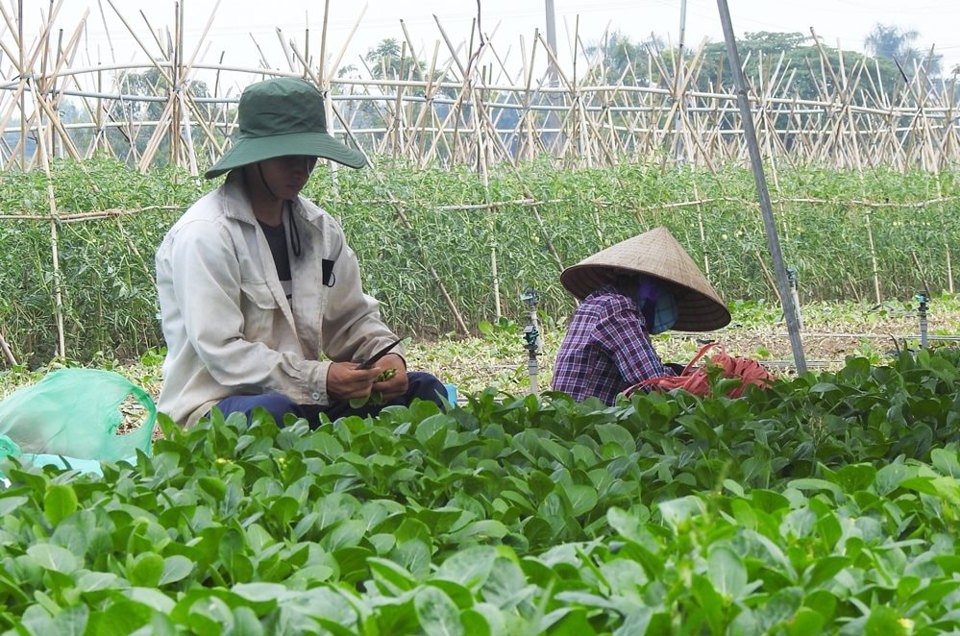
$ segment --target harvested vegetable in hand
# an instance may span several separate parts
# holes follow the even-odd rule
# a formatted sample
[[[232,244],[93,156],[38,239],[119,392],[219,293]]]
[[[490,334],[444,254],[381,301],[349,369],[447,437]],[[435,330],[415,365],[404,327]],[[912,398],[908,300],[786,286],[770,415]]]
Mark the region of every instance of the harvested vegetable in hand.
[[[366,405],[375,406],[379,406],[383,404],[383,397],[381,392],[377,391],[372,391],[370,395],[363,397],[350,399],[349,401],[351,408],[359,408]],[[391,379],[396,376],[396,368],[389,368],[384,370],[376,377],[375,382],[383,382]]]

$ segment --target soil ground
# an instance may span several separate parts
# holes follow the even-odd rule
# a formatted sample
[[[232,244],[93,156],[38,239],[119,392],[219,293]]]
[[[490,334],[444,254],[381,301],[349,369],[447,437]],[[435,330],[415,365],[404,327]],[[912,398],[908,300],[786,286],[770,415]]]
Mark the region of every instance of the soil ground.
[[[800,338],[808,370],[834,370],[841,367],[848,356],[864,356],[879,365],[900,347],[920,347],[920,320],[915,302],[886,304],[870,307],[851,304],[816,304],[802,308]],[[406,354],[409,368],[432,372],[445,382],[456,384],[460,396],[492,387],[513,395],[528,393],[531,387],[530,365],[522,325],[512,324],[481,337],[436,339],[409,343]],[[654,346],[665,362],[688,362],[706,339],[718,340],[730,354],[760,359],[774,373],[792,374],[797,369],[786,324],[776,308],[752,308],[741,311],[734,308],[732,324],[720,330],[703,334],[668,332],[654,338]],[[960,299],[952,295],[930,301],[927,314],[928,346],[960,346]],[[537,388],[541,391],[548,389],[553,368],[553,361],[565,332],[561,325],[540,325],[541,347],[536,358]],[[152,363],[112,364],[108,367],[124,375],[156,397],[160,387],[159,356]],[[39,380],[44,371],[12,373],[0,368],[0,400],[20,386]]]
[[[918,349],[921,343],[920,317],[915,303],[872,306],[821,304],[802,309],[799,337],[808,371],[833,370],[841,368],[848,356],[863,356],[878,365],[904,347]],[[410,367],[432,372],[445,381],[457,384],[463,392],[495,386],[511,393],[526,393],[530,388],[528,360],[523,334],[517,331],[480,338],[419,343],[407,348]],[[774,372],[790,374],[797,370],[789,332],[781,314],[768,314],[767,320],[752,314],[740,320],[734,311],[734,320],[722,330],[703,334],[669,332],[654,338],[655,347],[665,362],[688,362],[706,340],[718,340],[729,354],[756,358]],[[960,346],[960,308],[952,297],[941,303],[934,301],[927,305],[927,347]],[[541,327],[542,345],[537,361],[538,389],[549,388],[553,359],[562,340],[564,329]]]

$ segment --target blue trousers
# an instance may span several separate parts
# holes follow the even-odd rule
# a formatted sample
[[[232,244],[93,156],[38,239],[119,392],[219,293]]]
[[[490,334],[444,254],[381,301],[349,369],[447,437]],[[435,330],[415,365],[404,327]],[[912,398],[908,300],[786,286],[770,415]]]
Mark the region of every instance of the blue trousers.
[[[217,406],[225,416],[235,412],[245,413],[249,420],[254,409],[260,407],[268,411],[272,416],[278,425],[282,425],[284,414],[290,413],[307,420],[313,428],[319,425],[319,413],[325,413],[332,420],[351,415],[357,415],[361,417],[374,416],[384,407],[392,405],[408,405],[415,399],[432,401],[444,409],[443,399],[447,394],[446,388],[434,375],[424,372],[408,372],[408,390],[404,395],[390,402],[375,406],[365,405],[359,408],[350,407],[349,401],[340,401],[324,406],[312,404],[297,404],[285,394],[276,392],[252,395],[241,395],[231,396],[220,401]]]

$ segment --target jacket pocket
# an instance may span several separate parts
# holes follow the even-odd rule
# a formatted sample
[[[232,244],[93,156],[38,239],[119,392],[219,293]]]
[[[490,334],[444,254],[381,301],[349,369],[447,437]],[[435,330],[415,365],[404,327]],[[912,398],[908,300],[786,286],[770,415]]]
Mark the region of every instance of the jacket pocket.
[[[281,311],[280,307],[265,281],[247,281],[241,283],[241,308],[244,323],[242,331],[246,339],[253,341],[270,341],[273,325]]]
[[[321,263],[322,267],[322,284],[326,287],[332,287],[335,283],[336,279],[334,271],[335,259],[322,259]]]

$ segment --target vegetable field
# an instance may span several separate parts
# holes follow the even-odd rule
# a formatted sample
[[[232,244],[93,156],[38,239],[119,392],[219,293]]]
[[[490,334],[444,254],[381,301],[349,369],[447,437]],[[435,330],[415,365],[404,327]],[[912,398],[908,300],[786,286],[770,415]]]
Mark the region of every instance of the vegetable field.
[[[716,397],[638,394],[611,407],[547,392],[524,396],[518,325],[527,317],[519,296],[528,288],[540,290],[546,387],[552,354],[573,303],[557,283],[560,269],[599,249],[656,225],[668,226],[731,304],[735,325],[719,336],[731,344],[739,328],[767,325],[763,337],[732,351],[762,359],[786,355],[776,347],[779,312],[750,173],[732,166],[712,172],[624,163],[614,168],[563,172],[534,163],[481,178],[470,172],[382,165],[368,171],[317,172],[307,194],[340,218],[388,321],[412,339],[410,362],[458,384],[464,403],[444,414],[431,403],[388,409],[378,419],[323,420],[314,431],[303,421],[214,417],[185,432],[164,417],[152,454],[103,465],[103,476],[4,461],[0,500],[0,634],[131,634],[504,635],[929,635],[960,632],[960,555],[957,551],[960,496],[960,350],[948,345],[958,326],[933,312],[956,309],[952,252],[959,239],[953,173],[837,172],[806,167],[776,174],[773,202],[788,266],[797,272],[807,331],[837,332],[854,302],[864,321],[902,312],[897,333],[915,334],[914,293],[930,291],[932,348],[916,351],[916,341],[850,340],[842,365],[784,377],[769,390],[750,389],[741,400],[721,396],[730,381],[713,378]],[[111,162],[57,163],[52,177],[11,171],[0,178],[0,332],[19,361],[7,376],[24,383],[53,364],[90,364],[117,369],[130,359],[141,360],[133,379],[152,390],[159,379],[160,346],[151,260],[164,231],[209,185],[175,170],[141,174]],[[464,360],[481,347],[513,365],[501,371],[465,372]],[[696,342],[682,334],[655,343],[668,360],[690,358]]]
[[[290,419],[282,429],[267,418],[205,421],[186,433],[161,417],[165,438],[155,443],[154,456],[104,466],[104,477],[4,464],[9,486],[0,492],[0,624],[8,634],[415,634],[438,635],[617,634],[944,634],[960,630],[957,534],[960,352],[943,348],[906,354],[881,367],[854,357],[838,372],[803,374],[737,400],[676,395],[638,395],[613,407],[551,395],[518,397],[487,392],[472,393],[466,405],[443,414],[430,404],[390,409],[378,420],[324,420],[315,431]]]
[[[658,225],[666,225],[697,261],[725,300],[776,300],[776,287],[750,172],[733,165],[714,172],[692,168],[663,170],[659,165],[628,163],[605,169],[559,171],[549,165],[531,164],[491,171],[487,183],[472,171],[381,164],[362,171],[317,171],[305,193],[340,219],[362,265],[367,289],[381,301],[384,316],[405,335],[428,339],[445,333],[475,334],[481,321],[523,320],[527,312],[519,297],[528,288],[540,290],[542,313],[560,319],[574,306],[557,281],[561,269],[606,246]],[[100,352],[110,357],[136,358],[147,348],[160,346],[153,278],[153,254],[165,231],[191,202],[213,185],[173,169],[142,174],[111,161],[57,163],[49,181],[41,172],[6,173],[0,183],[0,330],[19,361],[37,366],[55,357],[87,361]],[[846,172],[806,167],[775,171],[769,179],[786,265],[797,271],[801,299],[878,303],[888,298],[908,299],[921,290],[954,292],[953,253],[960,242],[960,199],[954,194],[956,173],[897,172],[883,168]]]
[[[281,73],[312,78],[329,98],[331,130],[375,159],[360,172],[321,164],[304,193],[340,220],[387,322],[409,342],[408,363],[456,384],[462,401],[445,412],[430,402],[386,409],[378,418],[308,421],[212,415],[186,431],[161,414],[151,453],[102,464],[102,475],[0,458],[0,636],[393,636],[935,636],[960,633],[960,304],[953,263],[960,240],[955,81],[885,61],[809,45],[795,34],[748,34],[753,104],[782,251],[797,286],[811,371],[792,374],[775,278],[738,118],[719,49],[649,51],[621,72],[606,53],[571,76],[514,86],[489,37],[460,49],[443,33],[450,63],[408,58],[408,34],[396,55],[368,57],[370,80],[327,63],[327,5],[317,47],[308,28],[285,44],[280,67],[262,57],[249,78]],[[116,370],[157,396],[163,356],[152,260],[163,235],[189,205],[216,184],[194,177],[236,129],[235,99],[220,74],[233,66],[200,64],[182,2],[177,2],[173,36],[148,24],[143,37],[121,20],[146,57],[127,66],[76,68],[87,38],[59,21],[51,1],[48,24],[32,46],[19,6],[7,17],[4,170],[0,178],[0,397],[62,365]],[[731,353],[759,359],[783,375],[769,388],[728,399],[735,382],[710,375],[714,397],[639,392],[611,406],[531,389],[521,343],[528,291],[536,290],[541,341],[540,388],[546,387],[573,300],[559,285],[559,272],[590,254],[660,224],[670,229],[730,305],[734,323],[714,334]],[[687,361],[699,349],[698,334],[664,334],[653,342],[666,361]],[[930,300],[930,347],[918,346],[917,296]],[[544,57],[537,34],[528,61]],[[208,24],[196,45],[209,49]],[[217,75],[208,90],[200,71]]]

